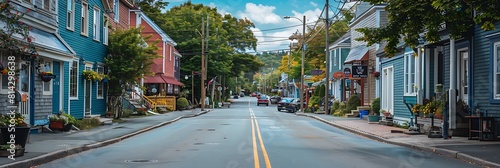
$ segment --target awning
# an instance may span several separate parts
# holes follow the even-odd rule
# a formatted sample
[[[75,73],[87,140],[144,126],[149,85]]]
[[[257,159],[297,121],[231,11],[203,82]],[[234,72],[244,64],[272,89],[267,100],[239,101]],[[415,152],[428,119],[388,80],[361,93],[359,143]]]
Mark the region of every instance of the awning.
[[[59,36],[53,33],[45,31],[35,28],[32,27],[29,31],[29,36],[33,37],[33,42],[36,46],[41,48],[47,51],[49,51],[52,53],[41,54],[45,51],[40,50],[38,51],[40,55],[46,57],[57,60],[70,61],[72,61],[74,55],[70,48],[64,44],[63,39]],[[17,39],[22,41],[23,37],[21,34],[16,33],[12,35]],[[4,30],[6,25],[5,22],[0,21],[0,28]],[[53,54],[55,53],[59,55],[57,55]]]
[[[176,78],[168,77],[161,74],[163,73],[157,73],[153,76],[149,76],[145,77],[144,82],[145,83],[164,83],[176,85],[182,86],[185,84],[183,84],[175,79]]]
[[[369,56],[368,49],[369,48],[364,45],[360,45],[352,48],[351,49],[344,63],[345,64],[351,64],[356,61],[361,61],[368,60]]]

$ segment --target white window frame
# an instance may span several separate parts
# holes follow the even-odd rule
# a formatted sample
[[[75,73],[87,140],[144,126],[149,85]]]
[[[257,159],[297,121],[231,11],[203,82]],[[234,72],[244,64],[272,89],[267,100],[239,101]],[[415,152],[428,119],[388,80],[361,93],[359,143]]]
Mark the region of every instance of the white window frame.
[[[119,0],[114,0],[113,3],[114,21],[115,20],[117,22],[119,22]]]
[[[81,14],[81,30],[80,34],[84,36],[88,36],[89,28],[89,18],[88,3],[82,1]]]
[[[406,96],[414,96],[416,95],[416,91],[417,89],[415,88],[416,80],[416,59],[417,59],[414,54],[414,52],[406,52],[408,53],[404,53],[404,86],[403,84],[404,89],[403,89],[405,97]]]
[[[51,80],[48,82],[42,82],[42,87],[43,95],[52,95],[52,89],[53,81],[55,80]],[[53,63],[51,61],[45,60],[42,66],[40,66],[40,72],[53,72]],[[49,90],[46,91],[45,88],[46,85],[50,85],[48,87]],[[47,67],[46,65],[48,65],[48,69]]]
[[[73,31],[74,31],[75,17],[75,0],[67,0],[66,9],[67,7],[66,18],[66,29]]]
[[[96,81],[96,98],[99,99],[104,99],[104,83],[101,81]],[[104,66],[102,64],[98,64],[97,67],[97,73],[103,75],[104,73]],[[99,93],[99,88],[101,88],[101,93]]]
[[[108,45],[109,31],[108,33],[109,20],[109,16],[105,15],[103,17],[103,43],[104,45]]]
[[[0,74],[1,78],[0,76],[0,94],[9,94],[7,93],[11,90],[8,89],[8,75],[6,75]],[[5,55],[0,55],[0,63],[1,61],[4,65],[4,68],[8,68],[7,64],[8,62],[7,57],[9,56]],[[7,82],[7,88],[5,89],[3,89],[4,85],[3,87],[3,82]],[[18,66],[17,68],[19,68]]]
[[[500,68],[498,64],[499,64],[500,54],[498,51],[500,50],[500,42],[495,42],[493,45],[493,84],[493,99],[498,100],[500,100],[500,89],[496,87],[500,87],[500,82],[496,82],[500,77]]]
[[[77,60],[72,60],[74,61],[70,64],[69,71],[69,99],[72,100],[78,100],[79,84],[78,85],[79,73],[79,61]],[[76,71],[74,78],[76,85],[75,84],[76,90],[76,95],[72,96],[71,94],[72,86],[71,81],[72,83],[72,74],[73,70],[77,70]],[[72,65],[76,63],[76,67],[73,66],[75,65]]]
[[[98,7],[94,7],[93,10],[93,40],[98,41],[100,41],[101,22],[101,13],[99,8]]]

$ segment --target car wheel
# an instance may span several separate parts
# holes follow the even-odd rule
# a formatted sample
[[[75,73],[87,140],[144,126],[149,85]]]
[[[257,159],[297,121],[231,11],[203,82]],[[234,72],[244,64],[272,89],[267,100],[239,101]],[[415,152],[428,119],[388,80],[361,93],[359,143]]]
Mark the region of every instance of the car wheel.
[[[278,108],[277,110],[280,112],[282,111]]]
[[[268,103],[265,105],[268,106],[270,104]]]
[[[259,103],[257,103],[257,106],[259,106]]]

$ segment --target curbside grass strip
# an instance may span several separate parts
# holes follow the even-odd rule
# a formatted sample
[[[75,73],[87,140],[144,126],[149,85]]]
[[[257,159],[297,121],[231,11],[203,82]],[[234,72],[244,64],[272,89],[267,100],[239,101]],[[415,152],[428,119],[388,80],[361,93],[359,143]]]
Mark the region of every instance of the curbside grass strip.
[[[36,166],[56,160],[62,158],[75,154],[77,154],[88,150],[102,147],[113,144],[134,136],[151,130],[162,126],[170,124],[179,120],[186,117],[181,116],[174,119],[141,129],[131,133],[123,135],[119,137],[103,141],[72,148],[61,150],[56,151],[48,153],[28,159],[17,162],[10,163],[5,165],[1,165],[0,168],[10,168],[29,167]],[[206,110],[208,111],[203,111],[194,115],[194,116],[198,116],[204,114],[212,110]]]
[[[297,116],[303,116],[313,118],[320,121],[330,125],[347,131],[353,133],[361,135],[371,139],[376,140],[390,144],[401,146],[417,150],[431,152],[445,156],[453,158],[470,162],[484,166],[493,167],[500,167],[500,164],[495,163],[488,161],[475,157],[456,151],[445,149],[416,145],[409,144],[401,142],[392,141],[384,137],[368,133],[352,128],[342,125],[336,124],[332,121],[328,121],[322,118],[315,116],[306,114],[296,113]]]

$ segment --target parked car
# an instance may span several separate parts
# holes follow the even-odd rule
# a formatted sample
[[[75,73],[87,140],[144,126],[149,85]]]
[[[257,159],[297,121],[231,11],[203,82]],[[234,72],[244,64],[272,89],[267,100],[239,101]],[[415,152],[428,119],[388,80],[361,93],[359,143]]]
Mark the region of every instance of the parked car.
[[[265,95],[260,95],[259,97],[258,95],[257,105],[259,106],[261,104],[265,104],[267,107],[269,104],[269,97]]]
[[[252,94],[251,92],[251,97],[256,97],[257,95],[256,91],[255,93],[254,91]]]
[[[281,99],[281,97],[279,96],[272,96],[270,99],[270,103],[273,104],[277,104]]]
[[[301,103],[299,98],[295,99],[294,99],[291,104],[292,107],[294,107],[292,112],[295,112],[300,110],[300,103]],[[305,102],[303,102],[303,107],[304,109],[307,108],[307,103]]]
[[[284,98],[278,102],[277,105],[277,109],[278,111],[285,110],[288,112],[292,112],[295,111],[295,106],[292,105],[294,98]]]

